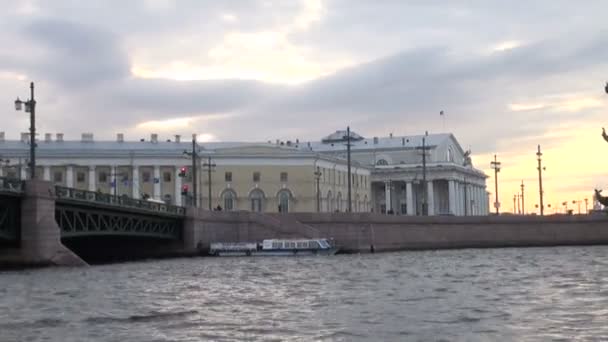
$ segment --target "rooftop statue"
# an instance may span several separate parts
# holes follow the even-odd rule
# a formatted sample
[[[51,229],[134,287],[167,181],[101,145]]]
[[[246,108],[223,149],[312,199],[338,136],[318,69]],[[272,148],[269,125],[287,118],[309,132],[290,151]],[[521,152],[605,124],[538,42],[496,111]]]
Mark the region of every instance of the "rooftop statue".
[[[608,197],[605,197],[601,195],[602,190],[595,189],[595,197],[599,203],[605,206],[608,206]]]
[[[608,142],[608,135],[605,130],[605,128],[602,128],[602,136],[604,139],[604,140]]]

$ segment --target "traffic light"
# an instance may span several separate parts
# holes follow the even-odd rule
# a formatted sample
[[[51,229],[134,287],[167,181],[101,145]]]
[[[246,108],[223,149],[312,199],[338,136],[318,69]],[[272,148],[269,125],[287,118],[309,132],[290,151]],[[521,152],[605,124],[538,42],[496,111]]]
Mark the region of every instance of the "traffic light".
[[[181,167],[180,171],[178,175],[180,177],[184,177],[186,176],[187,168],[185,167]]]
[[[188,185],[184,185],[183,184],[181,193],[183,196],[187,196],[188,194]]]

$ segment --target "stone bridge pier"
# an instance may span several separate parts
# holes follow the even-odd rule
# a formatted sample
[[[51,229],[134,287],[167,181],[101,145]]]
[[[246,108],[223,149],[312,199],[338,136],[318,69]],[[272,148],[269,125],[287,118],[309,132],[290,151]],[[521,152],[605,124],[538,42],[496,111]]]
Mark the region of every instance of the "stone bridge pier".
[[[21,200],[21,214],[20,240],[17,244],[18,246],[0,250],[0,265],[13,266],[82,266],[88,264],[61,243],[61,231],[55,220],[55,199],[53,195],[53,186],[51,182],[39,180],[27,180],[25,184],[23,196]]]

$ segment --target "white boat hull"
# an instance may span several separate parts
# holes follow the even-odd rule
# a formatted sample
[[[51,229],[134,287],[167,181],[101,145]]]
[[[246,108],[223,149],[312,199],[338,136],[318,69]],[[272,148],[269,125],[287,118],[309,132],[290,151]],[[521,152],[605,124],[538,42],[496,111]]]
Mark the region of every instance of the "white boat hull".
[[[337,248],[329,248],[331,249],[308,250],[270,250],[266,251],[262,250],[250,251],[225,251],[219,250],[214,252],[214,256],[234,256],[232,257],[241,256],[299,256],[330,255],[334,255],[338,251]]]

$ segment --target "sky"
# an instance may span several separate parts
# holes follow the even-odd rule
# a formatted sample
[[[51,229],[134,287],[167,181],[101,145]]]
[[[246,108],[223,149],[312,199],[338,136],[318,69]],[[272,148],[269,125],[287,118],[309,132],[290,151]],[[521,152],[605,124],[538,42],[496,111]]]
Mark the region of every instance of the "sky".
[[[36,82],[37,130],[41,133],[65,133],[67,139],[79,139],[82,132],[93,132],[96,139],[114,139],[116,133],[124,133],[127,139],[136,140],[157,132],[161,138],[197,133],[200,141],[316,140],[346,126],[366,137],[451,132],[472,155],[474,165],[488,174],[487,189],[494,195],[494,171],[489,167],[495,153],[502,166],[498,178],[501,211],[513,211],[513,199],[524,181],[526,212],[535,212],[538,201],[537,144],[543,151],[545,204],[552,205],[550,211],[583,208],[585,197],[591,206],[593,189],[608,188],[608,145],[601,137],[601,128],[608,123],[608,97],[603,88],[608,76],[608,1],[532,0],[520,3],[495,0],[275,0],[162,0],[18,1],[0,0],[0,102],[6,105],[0,112],[0,131],[6,132],[7,139],[16,139],[29,128],[29,118],[12,107],[16,96],[27,99],[29,82]]]

